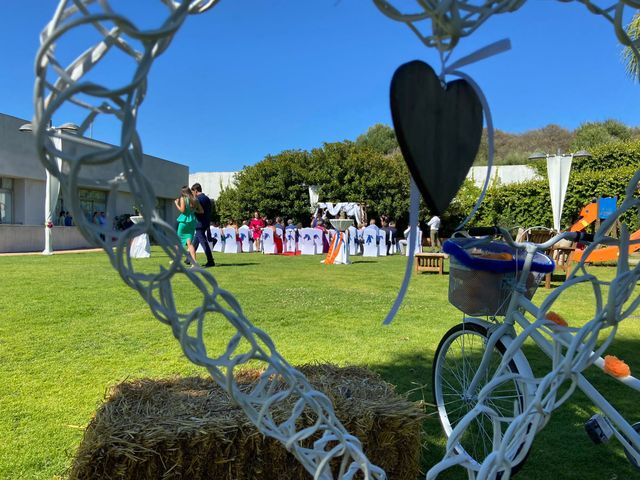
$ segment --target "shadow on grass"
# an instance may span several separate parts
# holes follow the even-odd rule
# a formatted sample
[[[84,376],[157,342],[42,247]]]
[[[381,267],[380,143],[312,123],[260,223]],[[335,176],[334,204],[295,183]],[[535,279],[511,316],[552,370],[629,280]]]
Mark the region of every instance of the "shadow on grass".
[[[544,478],[617,479],[640,479],[640,470],[635,469],[627,460],[623,449],[618,442],[612,441],[607,444],[594,445],[584,430],[584,423],[599,411],[581,391],[576,391],[566,403],[554,411],[548,423],[537,435],[527,460],[516,478],[525,480],[542,478],[540,472],[546,472]],[[383,379],[394,385],[399,393],[408,395],[409,400],[421,402],[427,416],[423,424],[422,467],[424,473],[442,458],[445,452],[446,440],[433,402],[432,375],[432,354],[435,344],[424,353],[397,356],[389,363],[367,365],[370,369],[381,375]],[[640,409],[639,394],[592,366],[584,373],[588,380],[611,401],[621,414],[632,424],[640,420]],[[640,346],[640,339],[619,338],[615,340],[610,348],[611,353],[629,361],[632,371]],[[550,371],[550,362],[537,346],[525,345],[523,351],[532,366],[535,375],[543,376]],[[444,479],[466,479],[466,473],[456,467],[438,477]],[[558,461],[558,452],[562,452],[562,461]],[[568,471],[575,474],[567,476]]]
[[[256,262],[238,263],[220,263],[216,262],[216,265],[212,268],[215,269],[222,267],[241,267],[248,266],[256,265],[260,264]]]

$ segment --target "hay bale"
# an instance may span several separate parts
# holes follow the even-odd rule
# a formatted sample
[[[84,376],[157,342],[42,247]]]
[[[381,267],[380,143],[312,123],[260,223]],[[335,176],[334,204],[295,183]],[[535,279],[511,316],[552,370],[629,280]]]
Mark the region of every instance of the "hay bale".
[[[143,379],[124,382],[113,387],[87,428],[70,470],[70,479],[217,479],[243,480],[248,479],[307,479],[311,477],[297,461],[279,442],[263,436],[248,420],[240,408],[231,404],[226,393],[209,378],[192,377],[163,379]],[[392,386],[370,371],[359,367],[339,367],[323,364],[299,367],[313,386],[324,393],[332,400],[337,415],[350,433],[354,434],[362,441],[364,450],[372,462],[385,469],[389,479],[416,479],[419,473],[423,413],[420,407],[397,394]],[[238,384],[250,389],[261,373],[254,370],[237,375]],[[286,418],[289,410],[280,406],[273,419]],[[311,415],[303,421],[313,424]]]

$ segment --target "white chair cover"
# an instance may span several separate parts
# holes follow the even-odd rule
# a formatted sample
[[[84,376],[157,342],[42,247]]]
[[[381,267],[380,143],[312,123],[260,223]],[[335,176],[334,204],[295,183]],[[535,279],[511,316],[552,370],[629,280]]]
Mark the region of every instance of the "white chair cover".
[[[285,238],[283,244],[283,248],[284,252],[296,252],[297,245],[296,244],[296,229],[292,229],[288,228],[285,231]]]
[[[318,229],[313,229],[313,238],[316,248],[316,254],[323,254],[323,240],[322,236],[324,235],[322,231]]]
[[[253,242],[252,233],[250,229],[246,224],[238,228],[238,234],[240,237],[241,248],[243,253],[253,252],[254,248]]]
[[[381,256],[387,256],[387,247],[386,242],[387,236],[387,232],[381,229],[379,229],[377,238],[378,244],[378,254]]]
[[[224,252],[224,238],[222,235],[222,229],[219,227],[209,227],[209,231],[211,232],[211,238],[215,238],[217,241],[211,250],[215,252]]]
[[[417,240],[416,244],[415,253],[422,253],[422,232],[418,227],[417,232]],[[410,242],[410,229],[406,229],[404,233],[407,240],[407,247],[405,253],[406,256],[409,256],[409,247],[408,249]]]
[[[347,228],[348,236],[348,243],[349,255],[355,255],[359,254],[360,249],[359,248],[360,245],[358,241],[358,232],[354,225]]]
[[[378,246],[376,241],[378,234],[378,229],[374,226],[369,226],[364,229],[363,234],[363,238],[364,242],[363,247],[363,257],[378,257]]]
[[[262,242],[262,254],[276,254],[276,246],[274,240],[274,232],[269,228],[263,229],[261,240]]]
[[[284,231],[282,229],[278,228],[275,229],[276,236],[278,236],[284,243]]]
[[[316,243],[314,239],[314,235],[317,235],[317,230],[312,228],[304,228],[300,230],[299,243],[299,247],[302,255],[314,255],[317,253],[316,248]],[[320,248],[320,253],[322,250]]]
[[[223,237],[225,241],[223,253],[240,253],[240,242],[237,241],[235,228],[231,227],[227,227],[223,229]]]
[[[147,233],[142,234],[137,236],[132,239],[130,249],[130,258],[146,258],[150,257],[150,244],[149,237]]]
[[[391,245],[389,251],[389,255],[394,255],[399,253],[400,251],[400,247],[398,243],[397,234],[391,240]]]

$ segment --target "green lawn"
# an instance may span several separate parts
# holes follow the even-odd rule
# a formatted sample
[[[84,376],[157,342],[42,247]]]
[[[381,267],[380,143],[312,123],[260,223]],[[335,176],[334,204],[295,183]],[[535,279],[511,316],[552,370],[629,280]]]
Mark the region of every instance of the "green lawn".
[[[0,257],[0,479],[47,479],[63,476],[87,423],[110,385],[131,377],[203,373],[187,362],[168,327],[154,319],[144,301],[121,281],[103,253],[44,256]],[[411,399],[428,401],[424,441],[424,465],[428,467],[442,456],[444,439],[431,405],[431,360],[439,340],[447,330],[461,320],[461,313],[447,303],[448,276],[430,274],[414,275],[405,302],[392,326],[381,325],[401,283],[406,257],[355,259],[353,266],[323,266],[319,257],[274,257],[257,254],[217,255],[218,267],[211,270],[221,285],[235,294],[249,319],[270,334],[282,354],[293,364],[320,361],[368,366],[404,392],[412,390]],[[583,424],[595,411],[580,393],[561,408],[535,442],[529,460],[517,478],[526,479],[552,478],[606,480],[640,478],[640,472],[631,469],[617,443],[594,446],[584,432]],[[595,383],[633,421],[640,420],[638,395],[595,372]],[[637,355],[640,333],[636,317],[623,323],[612,351],[633,367],[640,367]],[[587,319],[590,302],[588,290],[581,287],[568,292],[559,311],[573,324]],[[218,334],[209,345],[220,353],[232,330],[217,316],[212,326]],[[176,282],[176,295],[181,305],[194,305],[200,299],[187,282]],[[152,269],[168,260],[155,249],[151,259],[134,261],[137,268]],[[544,365],[539,354],[530,346],[527,351],[536,366]],[[612,267],[594,269],[600,275],[612,277]],[[540,301],[548,292],[541,287],[533,300]],[[467,478],[460,470],[445,478]]]

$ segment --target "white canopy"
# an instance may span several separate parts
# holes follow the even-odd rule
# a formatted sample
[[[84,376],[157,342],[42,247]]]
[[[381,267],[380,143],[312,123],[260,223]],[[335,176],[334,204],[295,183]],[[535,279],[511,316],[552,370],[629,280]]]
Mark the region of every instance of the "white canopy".
[[[345,212],[347,216],[355,217],[356,223],[358,224],[363,223],[363,213],[361,208],[361,204],[354,202],[339,202],[335,204],[331,202],[319,202],[316,206],[316,215],[319,209],[325,209],[330,215],[337,216],[341,211]]]

